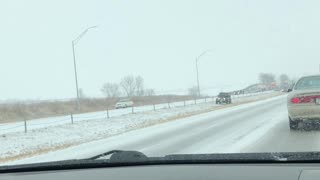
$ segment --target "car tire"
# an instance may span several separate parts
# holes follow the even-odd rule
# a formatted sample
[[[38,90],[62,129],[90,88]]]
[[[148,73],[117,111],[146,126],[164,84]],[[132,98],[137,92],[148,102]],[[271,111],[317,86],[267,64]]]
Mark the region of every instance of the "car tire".
[[[289,116],[289,124],[290,130],[298,130],[299,122],[297,121],[293,121]]]

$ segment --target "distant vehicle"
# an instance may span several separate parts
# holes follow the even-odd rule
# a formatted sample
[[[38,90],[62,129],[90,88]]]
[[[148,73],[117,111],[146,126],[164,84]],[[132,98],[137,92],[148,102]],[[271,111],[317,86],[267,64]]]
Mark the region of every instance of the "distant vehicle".
[[[227,104],[231,104],[232,100],[231,102],[231,95],[228,93],[222,92],[221,91],[216,99],[216,104],[220,104],[224,103]]]
[[[120,100],[120,101],[116,103],[115,107],[116,109],[123,108],[132,107],[133,105],[133,101],[132,101],[129,99],[124,99]]]
[[[320,75],[313,76],[305,76],[300,78],[294,86],[293,88],[288,90],[290,92],[287,99],[287,103],[289,119],[289,123],[290,129],[296,130],[300,128],[300,125],[303,125],[307,123],[314,126],[320,124]]]

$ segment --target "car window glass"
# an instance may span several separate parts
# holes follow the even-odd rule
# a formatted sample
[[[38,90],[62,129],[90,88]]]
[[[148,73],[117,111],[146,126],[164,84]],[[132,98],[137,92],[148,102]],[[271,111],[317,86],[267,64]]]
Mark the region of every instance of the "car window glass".
[[[297,84],[295,88],[296,89],[304,89],[315,88],[319,88],[320,86],[320,76],[316,76],[314,77],[310,77],[302,78]]]

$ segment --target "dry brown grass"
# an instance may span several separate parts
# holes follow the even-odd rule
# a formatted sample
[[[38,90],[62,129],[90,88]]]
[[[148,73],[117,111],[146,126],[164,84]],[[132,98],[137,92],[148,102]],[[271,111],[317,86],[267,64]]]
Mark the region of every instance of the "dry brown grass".
[[[76,100],[60,101],[49,101],[27,102],[19,102],[4,104],[0,104],[0,123],[20,121],[31,119],[43,118],[48,117],[64,115],[68,115],[72,113],[84,113],[89,112],[102,111],[107,109],[113,109],[115,104],[120,98],[108,98],[110,99],[100,98],[90,99],[81,99],[81,111],[76,111]],[[159,96],[139,97],[135,97],[131,98],[135,105],[135,106],[139,106],[157,104],[172,102],[187,100],[193,99],[189,96],[166,95],[168,96]]]

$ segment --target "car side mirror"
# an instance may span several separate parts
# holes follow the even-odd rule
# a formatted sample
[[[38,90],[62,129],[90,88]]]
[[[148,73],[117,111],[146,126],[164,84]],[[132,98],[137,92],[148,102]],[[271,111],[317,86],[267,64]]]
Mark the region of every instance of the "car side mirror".
[[[287,90],[287,92],[291,92],[293,90],[291,88]]]

